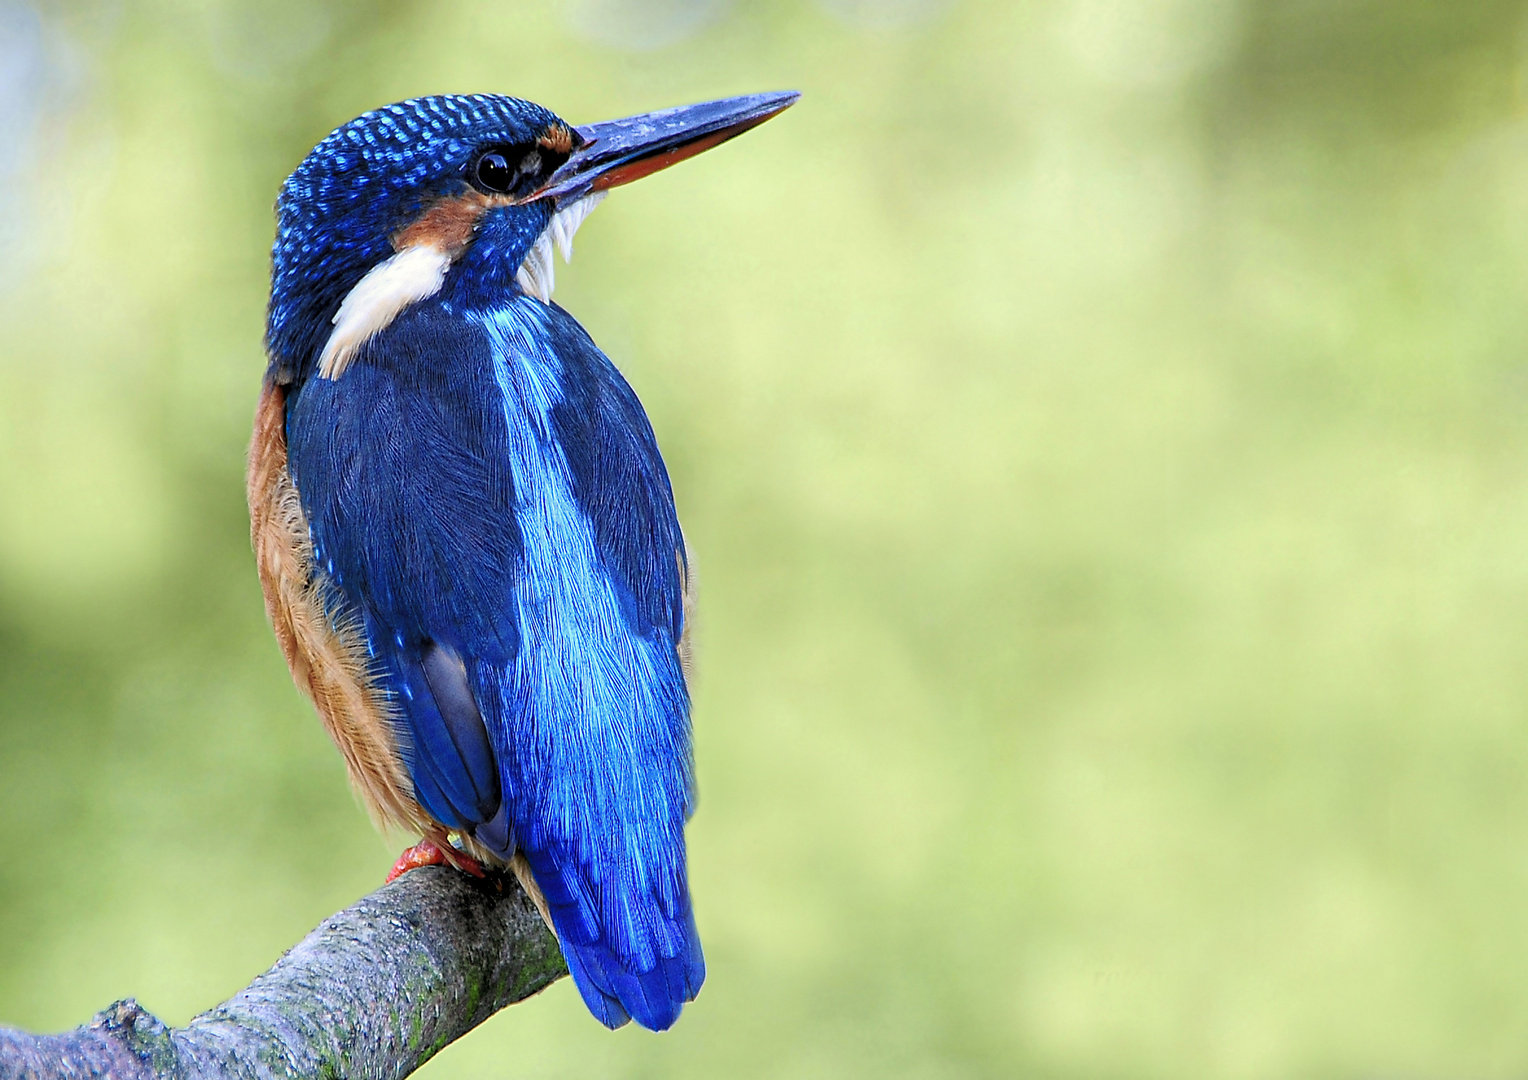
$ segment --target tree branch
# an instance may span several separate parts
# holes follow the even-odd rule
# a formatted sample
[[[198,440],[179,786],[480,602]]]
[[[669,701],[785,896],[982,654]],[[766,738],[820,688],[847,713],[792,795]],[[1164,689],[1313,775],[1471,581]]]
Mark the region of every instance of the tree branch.
[[[323,1078],[327,1080],[402,1080],[444,1047],[504,1007],[536,993],[567,973],[558,944],[512,874],[497,874],[481,881],[444,866],[413,870],[328,919],[239,994],[179,1029],[170,1029],[129,999],[112,1005],[83,1027],[54,1036],[37,1036],[0,1026],[0,1080],[108,1076],[125,1080],[219,1078]]]

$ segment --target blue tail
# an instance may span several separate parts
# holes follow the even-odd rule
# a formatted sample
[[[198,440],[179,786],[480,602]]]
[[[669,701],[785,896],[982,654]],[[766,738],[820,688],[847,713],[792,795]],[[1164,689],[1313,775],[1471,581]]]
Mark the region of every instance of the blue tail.
[[[591,1014],[612,1030],[632,1019],[647,1030],[664,1031],[677,1020],[684,1004],[695,999],[705,978],[705,962],[688,894],[671,917],[664,913],[657,897],[612,897],[609,889],[600,889],[604,919],[591,918],[595,910],[589,885],[575,868],[565,872],[546,853],[524,852],[544,896],[572,978]],[[628,935],[646,938],[651,944],[645,948],[621,947],[614,926],[624,922]]]

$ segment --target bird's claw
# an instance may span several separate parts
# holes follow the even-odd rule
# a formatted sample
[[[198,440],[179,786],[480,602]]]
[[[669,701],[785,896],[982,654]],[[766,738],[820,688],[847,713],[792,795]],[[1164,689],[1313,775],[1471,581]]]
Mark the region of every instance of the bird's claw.
[[[427,838],[408,848],[402,853],[387,876],[386,882],[391,883],[409,870],[432,865],[450,865],[461,871],[480,878],[486,876],[483,867],[476,861],[449,844]]]

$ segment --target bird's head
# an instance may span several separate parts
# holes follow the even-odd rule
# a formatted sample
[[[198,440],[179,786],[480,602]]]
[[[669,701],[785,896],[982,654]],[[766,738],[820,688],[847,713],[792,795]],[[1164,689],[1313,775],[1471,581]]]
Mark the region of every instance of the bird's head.
[[[799,95],[784,92],[727,99],[579,127],[528,101],[498,95],[443,95],[409,100],[370,112],[338,128],[316,145],[283,185],[278,201],[267,336],[273,376],[280,383],[302,382],[312,374],[337,378],[365,342],[407,306],[438,294],[468,310],[502,301],[515,290],[550,301],[554,242],[568,255],[573,232],[608,189],[650,174],[738,135],[788,107]]]

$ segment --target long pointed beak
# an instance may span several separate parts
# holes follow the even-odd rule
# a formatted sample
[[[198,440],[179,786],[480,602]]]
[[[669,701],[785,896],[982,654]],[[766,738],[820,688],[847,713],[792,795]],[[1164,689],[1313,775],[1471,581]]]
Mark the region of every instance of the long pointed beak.
[[[530,199],[553,198],[564,204],[590,192],[605,190],[637,180],[714,147],[766,121],[794,103],[801,95],[793,90],[749,95],[678,107],[575,128],[582,141],[568,159]]]

